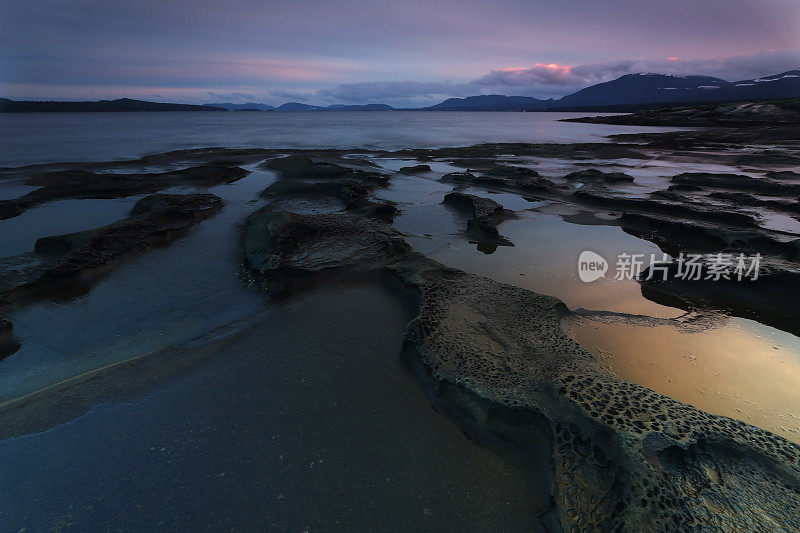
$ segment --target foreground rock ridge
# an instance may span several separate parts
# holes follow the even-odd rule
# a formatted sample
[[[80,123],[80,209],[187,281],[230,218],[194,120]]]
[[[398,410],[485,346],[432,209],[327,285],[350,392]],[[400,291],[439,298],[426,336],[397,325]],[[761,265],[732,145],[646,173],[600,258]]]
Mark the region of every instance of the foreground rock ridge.
[[[336,212],[311,212],[307,206],[308,191],[296,184],[290,188],[278,185],[282,197],[251,215],[243,226],[242,242],[246,267],[270,290],[284,295],[339,276],[363,279],[366,273],[379,273],[402,287],[418,307],[418,315],[409,323],[404,342],[406,356],[418,367],[433,395],[465,427],[515,445],[524,454],[550,453],[552,470],[530,474],[551,481],[553,502],[535,518],[534,530],[565,531],[763,531],[800,530],[800,451],[784,438],[733,419],[713,415],[610,374],[562,330],[560,323],[570,311],[557,299],[446,267],[412,251],[388,220],[367,209],[354,209],[345,201]],[[315,175],[314,162],[278,161],[272,164],[286,179],[307,181],[323,210],[342,198],[339,186],[322,189],[314,183],[353,175],[359,171],[334,171],[325,164],[323,174]],[[471,198],[455,197],[458,203],[466,202],[475,215],[491,216],[496,206],[476,204]],[[370,192],[381,186],[374,180],[365,185]],[[369,206],[378,202],[362,199]]]
[[[0,200],[0,220],[14,218],[37,206],[66,199],[108,199],[147,195],[135,204],[130,217],[107,226],[71,234],[44,237],[36,241],[33,252],[0,259],[0,313],[11,306],[36,298],[69,298],[86,294],[93,281],[122,260],[173,240],[202,220],[218,212],[222,207],[222,199],[207,193],[176,194],[170,190],[177,188],[203,189],[237,181],[249,173],[240,166],[263,160],[269,151],[264,149],[202,148],[159,153],[124,161],[47,163],[0,169],[0,180],[38,187],[16,199]],[[0,316],[0,360],[12,354],[21,346],[13,336],[11,324]]]
[[[169,242],[181,236],[199,222],[219,212],[223,204],[219,197],[206,193],[181,195],[157,194],[144,197],[135,204],[129,217],[100,228],[68,234],[41,238],[36,241],[33,253],[0,259],[0,311],[12,305],[43,298],[68,299],[83,295],[90,290],[92,283],[123,260]],[[14,353],[20,344],[11,336],[11,324],[0,317],[0,359]]]

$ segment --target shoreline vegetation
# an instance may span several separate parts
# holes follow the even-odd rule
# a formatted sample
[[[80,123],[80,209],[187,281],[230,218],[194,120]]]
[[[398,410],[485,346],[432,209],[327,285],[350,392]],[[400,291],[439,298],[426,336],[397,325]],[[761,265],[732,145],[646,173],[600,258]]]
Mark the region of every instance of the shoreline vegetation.
[[[335,282],[379,283],[394,288],[416,311],[397,347],[403,361],[417,371],[433,401],[469,434],[487,436],[530,455],[550,453],[549,470],[530,474],[550,481],[552,500],[536,517],[533,528],[619,530],[732,529],[763,530],[800,528],[800,466],[800,450],[788,439],[738,420],[714,415],[613,375],[562,330],[562,320],[574,314],[591,315],[590,311],[571,310],[558,299],[450,268],[414,251],[393,223],[403,208],[377,194],[390,186],[394,175],[371,164],[368,157],[392,157],[410,160],[397,174],[426,174],[432,162],[445,161],[461,169],[439,179],[455,189],[438,199],[467,216],[463,234],[488,253],[498,246],[514,246],[496,227],[515,216],[496,202],[461,191],[466,186],[562,203],[584,211],[583,223],[613,224],[670,252],[763,254],[763,275],[752,284],[640,280],[645,296],[688,311],[722,310],[799,335],[800,240],[789,232],[762,226],[750,210],[762,205],[796,220],[800,215],[800,173],[788,169],[800,167],[800,108],[797,101],[728,104],[642,112],[632,115],[579,119],[585,122],[710,127],[670,133],[619,135],[609,143],[545,144],[485,144],[465,147],[390,151],[209,148],[168,152],[130,161],[46,164],[0,169],[0,178],[40,187],[19,198],[0,201],[0,219],[14,218],[32,206],[67,198],[113,198],[144,194],[127,218],[98,229],[38,239],[33,253],[0,260],[0,313],[36,298],[64,298],[64,287],[82,292],[119,262],[176,238],[221,209],[222,199],[207,193],[164,193],[178,184],[205,187],[240,180],[254,163],[279,177],[260,194],[271,202],[248,215],[241,228],[241,258],[247,277],[278,301]],[[206,345],[198,340],[107,366],[0,405],[0,420],[5,438],[43,429],[78,416],[102,400],[146,389],[224,349],[227,339],[213,336]],[[715,161],[757,170],[762,177],[690,171],[671,178],[668,187],[639,197],[623,194],[633,176],[602,170],[602,163],[619,159],[644,161],[656,157],[680,157],[689,162]],[[558,157],[587,163],[587,168],[553,180],[508,159],[521,156]],[[11,324],[0,317],[0,357],[11,356],[18,347]],[[247,335],[247,328],[234,328],[229,335]]]

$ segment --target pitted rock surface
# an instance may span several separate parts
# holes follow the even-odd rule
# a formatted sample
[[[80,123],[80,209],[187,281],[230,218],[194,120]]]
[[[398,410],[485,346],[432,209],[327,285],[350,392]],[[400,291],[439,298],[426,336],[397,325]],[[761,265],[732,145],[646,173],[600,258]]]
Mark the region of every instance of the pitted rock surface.
[[[553,512],[565,531],[800,531],[800,454],[796,446],[781,437],[735,420],[710,414],[610,374],[564,332],[560,321],[570,311],[557,299],[442,266],[410,250],[398,232],[375,218],[353,211],[323,214],[298,214],[267,205],[248,219],[244,233],[245,261],[265,277],[290,285],[301,283],[305,276],[331,269],[361,272],[383,268],[393,279],[399,280],[418,305],[418,316],[409,324],[404,345],[420,362],[436,396],[490,432],[501,426],[519,430],[498,434],[523,449],[550,449],[553,471],[540,475],[552,480]],[[469,200],[474,214],[491,214],[496,207]],[[525,424],[536,425],[536,430],[524,431]],[[545,433],[544,441],[530,441]]]
[[[767,531],[782,528],[789,531],[800,528],[800,454],[795,446],[781,437],[728,418],[711,415],[653,391],[612,376],[561,330],[560,321],[567,309],[559,300],[440,266],[424,258],[414,257],[388,267],[420,298],[419,316],[408,326],[407,341],[413,345],[435,381],[455,383],[482,397],[512,408],[537,411],[547,418],[554,436],[553,461],[555,469],[554,493],[564,529],[610,531],[734,530]]]

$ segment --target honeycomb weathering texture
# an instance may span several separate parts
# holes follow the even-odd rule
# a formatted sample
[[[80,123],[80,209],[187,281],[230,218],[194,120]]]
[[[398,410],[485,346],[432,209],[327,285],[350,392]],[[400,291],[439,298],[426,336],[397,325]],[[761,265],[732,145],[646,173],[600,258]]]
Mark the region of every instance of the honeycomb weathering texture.
[[[567,308],[557,299],[444,267],[417,257],[390,267],[420,296],[420,315],[409,324],[407,336],[434,379],[456,383],[481,396],[514,408],[523,408],[541,413],[548,419],[553,436],[554,491],[563,526],[575,525],[580,530],[692,530],[795,530],[800,528],[800,488],[800,455],[792,444],[780,437],[735,420],[711,415],[653,391],[612,376],[561,330],[560,321]]]
[[[532,454],[549,453],[552,471],[531,474],[552,481],[553,505],[538,517],[538,529],[576,531],[751,531],[800,530],[800,452],[784,438],[733,419],[711,415],[678,401],[611,375],[563,331],[560,320],[570,311],[557,299],[445,267],[411,251],[399,232],[370,210],[345,208],[337,213],[298,214],[290,211],[291,199],[309,193],[294,185],[283,189],[290,201],[264,207],[249,217],[243,235],[246,264],[274,285],[301,287],[311,274],[320,282],[328,272],[382,270],[401,282],[419,306],[418,315],[408,325],[405,343],[425,369],[435,395],[472,423]],[[340,187],[314,187],[314,195],[321,198],[341,195]]]

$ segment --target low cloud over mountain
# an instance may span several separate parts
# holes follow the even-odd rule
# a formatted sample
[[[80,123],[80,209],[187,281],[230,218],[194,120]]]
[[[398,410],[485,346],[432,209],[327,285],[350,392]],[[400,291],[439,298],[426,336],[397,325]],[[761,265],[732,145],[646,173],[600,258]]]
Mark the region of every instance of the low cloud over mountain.
[[[319,101],[329,101],[353,103],[385,102],[397,107],[413,107],[435,103],[444,98],[494,93],[536,97],[544,99],[561,97],[587,86],[615,79],[626,74],[641,72],[654,72],[677,75],[706,75],[730,81],[755,78],[796,68],[800,65],[800,51],[778,51],[746,56],[735,56],[712,59],[684,59],[673,57],[660,60],[633,59],[569,66],[550,63],[537,63],[530,67],[497,69],[468,82],[438,82],[392,81],[341,84],[333,88],[316,91]]]

